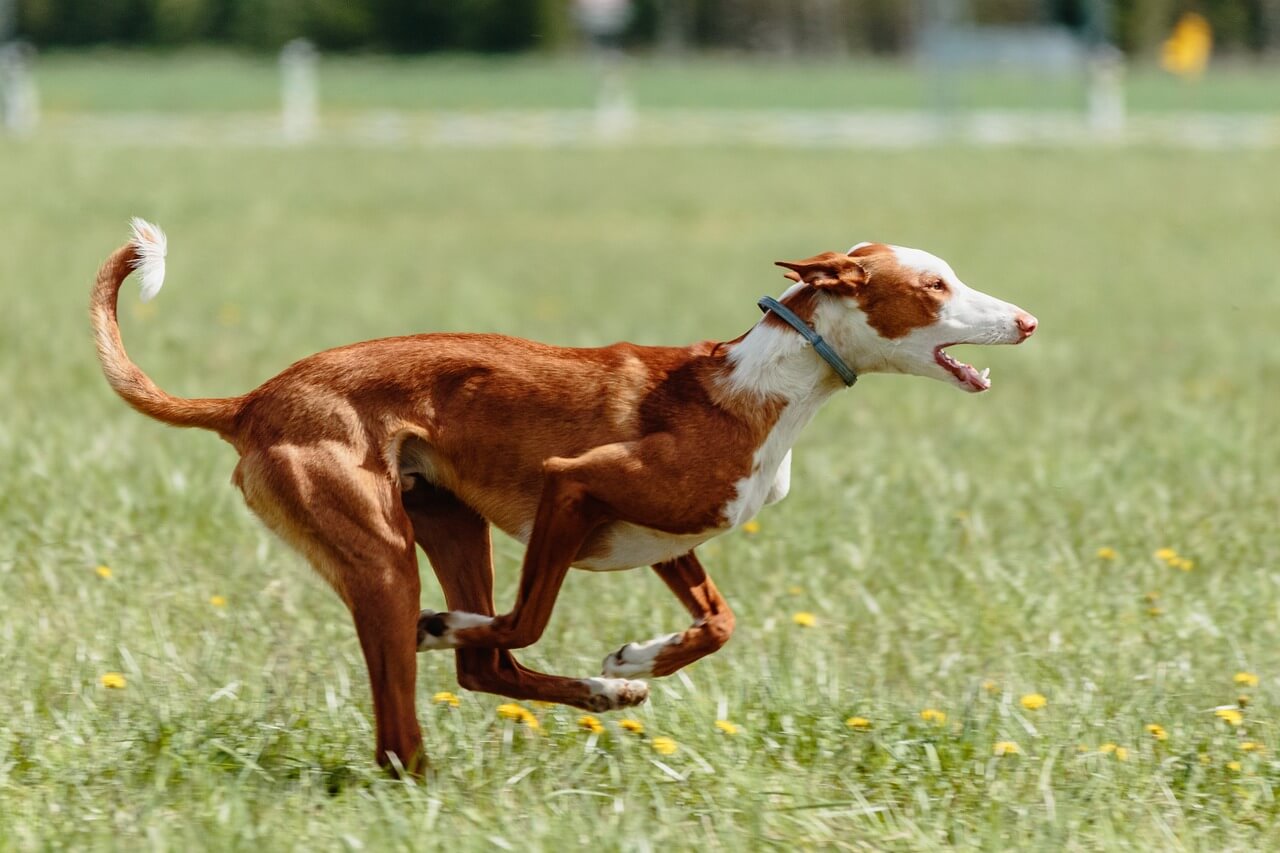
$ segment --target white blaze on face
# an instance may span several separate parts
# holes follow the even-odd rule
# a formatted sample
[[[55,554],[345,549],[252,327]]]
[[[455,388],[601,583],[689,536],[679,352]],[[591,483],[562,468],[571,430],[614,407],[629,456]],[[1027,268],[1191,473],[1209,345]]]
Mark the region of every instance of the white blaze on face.
[[[902,268],[911,272],[908,281],[924,281],[937,277],[946,283],[946,296],[941,305],[936,322],[914,329],[907,334],[890,342],[891,349],[882,346],[881,353],[887,353],[885,369],[930,377],[955,383],[965,390],[975,392],[987,390],[990,386],[987,369],[980,372],[946,354],[945,347],[958,344],[1018,344],[1035,329],[1035,319],[1014,305],[971,288],[962,282],[948,263],[927,251],[890,245],[894,258]],[[861,243],[851,249],[851,253],[869,244]]]

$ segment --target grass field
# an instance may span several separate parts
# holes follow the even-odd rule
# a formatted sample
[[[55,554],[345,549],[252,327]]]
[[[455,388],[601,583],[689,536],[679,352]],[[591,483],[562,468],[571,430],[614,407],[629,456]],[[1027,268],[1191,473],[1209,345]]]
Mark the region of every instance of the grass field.
[[[626,80],[636,104],[643,109],[780,109],[799,110],[929,109],[937,105],[939,81],[913,62],[747,62],[729,59],[692,59],[676,62],[640,57],[627,65]],[[322,108],[328,113],[377,109],[446,110],[587,108],[596,103],[596,66],[580,60],[545,58],[480,59],[463,57],[401,58],[329,55],[319,64]],[[41,55],[34,69],[45,109],[52,113],[130,111],[209,112],[275,110],[279,102],[279,72],[274,57],[211,52],[202,55],[101,51]],[[1175,111],[1280,112],[1280,66],[1217,63],[1203,80],[1187,83],[1139,60],[1124,78],[1128,108],[1138,114]],[[1081,79],[988,70],[949,76],[950,96],[960,108],[1081,109],[1085,95]]]
[[[0,848],[1273,848],[1280,844],[1280,154],[927,150],[908,153],[608,150],[395,152],[332,149],[225,151],[0,144]],[[411,331],[495,330],[564,344],[735,337],[759,317],[754,300],[786,283],[769,264],[870,238],[919,245],[947,257],[969,282],[1037,314],[1042,329],[1026,347],[959,351],[994,376],[983,397],[934,382],[871,376],[828,404],[796,448],[793,490],[755,532],[713,541],[701,551],[739,621],[736,637],[719,655],[654,684],[646,707],[606,718],[598,735],[580,729],[576,710],[535,707],[537,731],[496,713],[504,699],[463,693],[459,708],[431,703],[436,691],[455,690],[451,657],[421,656],[420,708],[433,770],[422,785],[381,775],[373,764],[368,680],[348,616],[335,595],[250,516],[228,481],[234,453],[210,434],[181,432],[145,420],[116,399],[98,374],[86,318],[88,286],[131,214],[163,223],[171,237],[166,291],[147,308],[124,295],[124,336],[132,355],[165,389],[193,396],[239,393],[320,348]],[[686,617],[648,572],[573,574],[546,637],[521,657],[541,670],[586,675],[622,642],[680,629]],[[510,602],[520,550],[498,542],[499,603]],[[423,606],[443,604],[428,570]],[[1174,548],[1186,571],[1152,555]],[[644,726],[643,736],[617,725],[621,716]],[[675,753],[655,750],[656,737],[674,740]]]

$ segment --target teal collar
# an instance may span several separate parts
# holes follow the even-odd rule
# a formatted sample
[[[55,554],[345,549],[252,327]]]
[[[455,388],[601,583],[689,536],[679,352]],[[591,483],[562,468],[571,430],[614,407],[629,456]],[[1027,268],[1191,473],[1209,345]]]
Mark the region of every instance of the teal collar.
[[[815,351],[840,377],[847,387],[854,385],[857,380],[857,375],[822,337],[794,313],[772,297],[764,296],[758,300],[758,306],[766,314],[771,311],[779,318],[792,327],[813,346]]]

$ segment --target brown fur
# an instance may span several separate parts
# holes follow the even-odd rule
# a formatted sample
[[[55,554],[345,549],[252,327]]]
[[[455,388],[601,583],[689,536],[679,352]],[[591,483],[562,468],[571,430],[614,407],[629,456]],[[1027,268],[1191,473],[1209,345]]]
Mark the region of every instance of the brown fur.
[[[617,538],[640,527],[674,537],[712,534],[727,527],[726,509],[787,402],[728,387],[730,345],[705,342],[683,347],[644,347],[626,343],[595,349],[567,349],[496,335],[431,334],[369,341],[311,355],[242,397],[182,400],[159,389],[126,355],[117,327],[117,292],[137,259],[131,244],[118,250],[103,264],[92,292],[91,317],[103,370],[112,388],[134,408],[167,424],[215,430],[241,454],[233,478],[252,511],[308,559],[350,608],[369,672],[376,720],[378,760],[416,771],[425,759],[415,709],[416,654],[424,632],[437,637],[441,615],[420,611],[417,545],[427,554],[451,611],[494,617],[454,630],[459,683],[473,689],[598,709],[641,701],[644,694],[625,684],[619,695],[601,697],[587,681],[534,672],[520,665],[510,653],[539,639],[571,564],[609,554]],[[832,252],[784,265],[802,286],[786,298],[790,307],[808,321],[818,300],[832,295],[856,299],[873,327],[890,339],[932,321],[942,298],[877,243],[850,256]],[[695,624],[655,658],[654,673],[666,675],[721,647],[733,631],[733,614],[691,551],[653,567],[693,616]],[[508,613],[495,615],[489,524],[528,540],[516,600]]]

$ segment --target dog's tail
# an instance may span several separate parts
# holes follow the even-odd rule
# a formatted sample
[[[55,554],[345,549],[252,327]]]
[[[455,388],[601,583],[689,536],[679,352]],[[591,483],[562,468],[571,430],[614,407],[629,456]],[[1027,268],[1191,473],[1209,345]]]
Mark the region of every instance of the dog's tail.
[[[157,227],[136,217],[132,222],[132,239],[112,254],[100,268],[91,296],[90,315],[99,357],[107,382],[133,408],[157,420],[180,427],[199,427],[216,431],[229,438],[234,431],[243,398],[187,399],[171,396],[159,388],[127,355],[120,335],[117,312],[118,292],[125,278],[135,270],[139,273],[142,301],[149,301],[160,289],[164,280],[167,243],[164,233]]]

